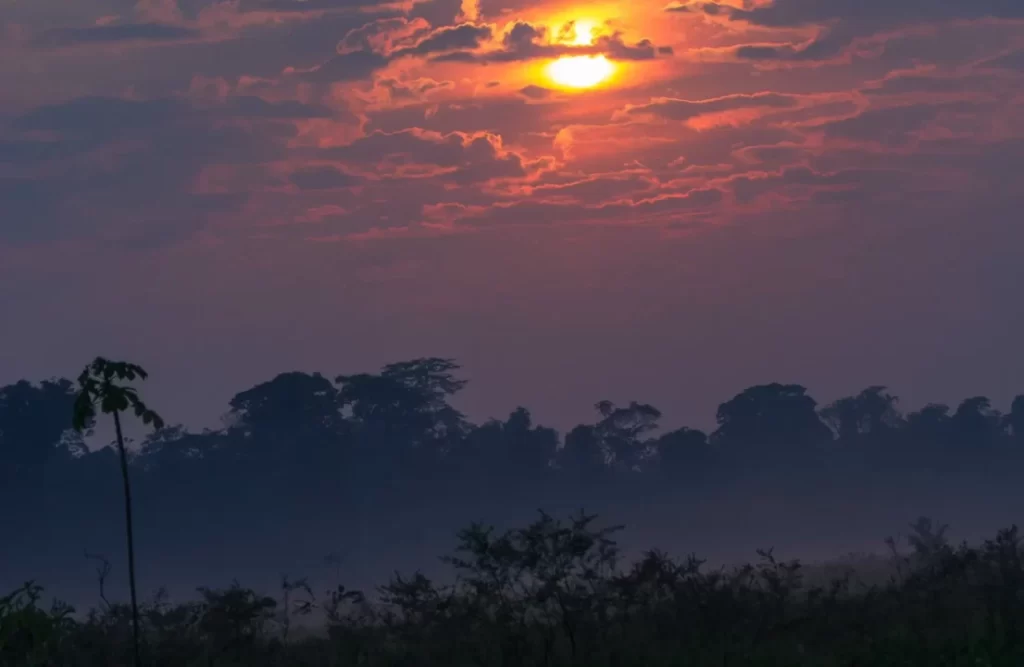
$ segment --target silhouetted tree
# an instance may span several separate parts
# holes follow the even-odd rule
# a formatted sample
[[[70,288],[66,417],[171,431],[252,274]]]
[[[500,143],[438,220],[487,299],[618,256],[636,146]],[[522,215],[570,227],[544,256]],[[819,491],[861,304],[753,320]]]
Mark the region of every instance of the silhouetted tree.
[[[567,435],[565,445],[558,456],[562,466],[574,470],[584,477],[591,476],[610,465],[623,470],[634,470],[654,453],[653,443],[646,436],[657,429],[661,412],[652,406],[634,401],[625,407],[619,407],[610,401],[604,400],[594,405],[601,418],[596,424],[577,426]]]
[[[626,407],[619,407],[608,400],[599,402],[595,406],[602,418],[595,427],[595,432],[607,459],[620,468],[631,470],[638,468],[652,453],[652,446],[646,436],[659,428],[658,422],[663,414],[658,409],[648,404],[644,404],[633,401]]]
[[[704,469],[711,463],[713,451],[708,440],[707,434],[700,430],[686,427],[682,427],[663,435],[656,440],[656,447],[661,465],[667,475],[672,476]]]
[[[337,391],[330,381],[318,373],[289,372],[280,374],[271,380],[235,395],[230,402],[232,427],[243,430],[246,435],[273,439],[284,438],[292,442],[310,438],[322,439],[326,435],[335,436],[342,431],[344,421],[341,412],[341,401]]]
[[[1001,414],[992,408],[990,400],[986,397],[974,397],[963,400],[953,415],[950,422],[952,444],[962,453],[966,453],[972,450],[982,450],[990,448],[996,445],[1002,432],[1003,418]]]
[[[164,426],[163,419],[140,399],[136,389],[120,383],[146,379],[148,375],[142,367],[131,363],[110,361],[98,356],[91,364],[87,365],[78,378],[79,389],[74,402],[72,425],[76,431],[83,432],[95,418],[98,410],[113,417],[120,460],[124,495],[130,593],[132,610],[133,644],[134,663],[136,667],[141,665],[139,645],[139,617],[136,587],[131,492],[128,468],[128,459],[121,426],[120,414],[130,409],[145,424],[150,424],[158,430]]]
[[[832,440],[832,432],[819,418],[814,399],[807,395],[806,388],[799,385],[786,385],[776,383],[748,388],[718,408],[717,416],[718,428],[711,436],[711,442],[730,450],[761,458],[778,456],[789,458],[805,455],[817,447]]]
[[[139,450],[138,459],[144,469],[165,472],[176,470],[183,472],[190,464],[209,457],[216,441],[210,436],[218,435],[211,431],[200,433],[190,433],[182,424],[156,430],[144,439]]]
[[[946,448],[951,441],[950,425],[951,421],[949,405],[931,403],[918,410],[907,415],[907,435],[905,445],[913,451],[921,453],[933,453],[941,451]]]
[[[606,467],[607,463],[606,454],[602,448],[600,439],[595,426],[591,425],[577,425],[566,436],[563,447],[558,451],[557,460],[560,467],[576,476],[582,480],[590,478],[596,475]]]
[[[384,439],[399,448],[427,444],[442,445],[448,440],[461,438],[467,433],[469,426],[462,414],[448,403],[448,399],[463,388],[466,382],[455,377],[454,372],[460,368],[453,360],[439,358],[424,358],[387,365],[377,374],[340,375],[335,381],[341,386],[339,394],[342,403],[349,411],[353,420],[370,436]]]
[[[1006,415],[1006,420],[1008,431],[1019,447],[1024,446],[1024,395],[1018,395],[1013,400],[1010,412]]]
[[[832,428],[839,440],[845,444],[853,444],[865,438],[879,438],[899,428],[903,422],[901,414],[897,408],[898,398],[887,392],[885,386],[873,386],[861,391],[858,395],[841,398],[822,409],[821,413],[823,418]]]
[[[210,507],[225,508],[232,506],[227,500],[237,494],[236,479],[241,476],[253,476],[253,471],[242,466],[228,445],[235,444],[238,449],[250,454],[252,447],[251,442],[233,436],[232,432],[205,430],[199,433],[191,432],[179,425],[156,430],[144,438],[132,463],[146,478],[146,487],[152,501],[148,505],[156,520],[162,521],[174,517],[181,517],[195,511],[208,511]],[[182,489],[188,489],[189,493],[181,493]]]
[[[466,443],[466,449],[463,453],[471,465],[478,464],[489,476],[502,475],[517,480],[540,474],[548,468],[554,457],[559,443],[558,435],[555,430],[540,426],[534,426],[530,412],[519,406],[505,421],[491,420],[471,431]]]
[[[38,385],[23,381],[0,388],[0,479],[9,481],[31,469],[39,469],[48,462],[55,460],[67,460],[74,456],[83,454],[85,450],[81,437],[72,431],[71,413],[75,398],[74,387],[67,378],[42,382]]]
[[[857,395],[840,398],[820,410],[821,417],[834,433],[839,447],[838,454],[847,454],[858,460],[884,466],[902,465],[911,460],[912,453],[898,447],[906,422],[897,407],[898,398],[881,385],[866,388]]]
[[[231,410],[227,417],[230,427],[225,435],[232,442],[236,457],[235,464],[262,482],[253,485],[257,489],[271,477],[286,476],[294,473],[296,468],[316,469],[316,461],[324,461],[328,451],[340,456],[340,444],[349,429],[341,411],[342,403],[338,391],[330,381],[319,373],[288,372],[280,374],[268,381],[235,395],[230,402]]]

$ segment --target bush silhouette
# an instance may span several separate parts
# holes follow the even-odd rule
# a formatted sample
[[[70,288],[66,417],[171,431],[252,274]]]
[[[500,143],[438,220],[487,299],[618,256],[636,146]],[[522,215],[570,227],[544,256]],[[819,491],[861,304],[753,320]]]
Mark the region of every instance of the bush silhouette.
[[[471,666],[793,665],[851,667],[857,665],[978,665],[1009,667],[1024,659],[1019,635],[1024,627],[1024,553],[1016,526],[977,547],[948,545],[927,518],[912,525],[911,552],[903,553],[893,540],[894,556],[909,563],[883,584],[864,584],[852,573],[818,585],[807,585],[799,561],[778,561],[770,550],[761,550],[758,563],[730,569],[709,569],[694,555],[681,561],[651,550],[635,562],[623,565],[614,537],[620,527],[600,526],[595,516],[580,513],[562,521],[545,514],[524,528],[502,532],[477,523],[460,532],[454,553],[444,558],[454,577],[442,584],[420,573],[398,574],[369,597],[340,585],[319,598],[304,584],[283,579],[281,595],[305,615],[319,610],[323,630],[289,641],[285,631],[292,622],[276,612],[282,601],[236,584],[221,590],[199,588],[200,599],[171,605],[161,594],[141,607],[148,662],[155,666],[420,665]],[[43,610],[39,586],[30,583],[0,600],[0,653],[5,665],[89,667],[124,662],[123,612],[115,605],[75,619],[65,605]]]

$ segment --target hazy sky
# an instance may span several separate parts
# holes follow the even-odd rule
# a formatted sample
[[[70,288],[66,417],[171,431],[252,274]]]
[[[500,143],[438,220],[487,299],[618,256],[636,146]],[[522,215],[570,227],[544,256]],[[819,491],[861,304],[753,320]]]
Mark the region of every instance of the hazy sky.
[[[472,382],[460,403],[473,418],[502,415],[520,402],[560,428],[589,417],[592,403],[601,399],[652,401],[673,421],[709,427],[715,406],[751,383],[802,382],[822,401],[878,383],[888,384],[911,406],[986,393],[1001,407],[1024,388],[1024,260],[1024,192],[1024,3],[1019,0],[782,0],[574,3],[486,0],[220,0],[0,0],[0,382],[76,373],[96,353],[139,361],[155,375],[148,392],[170,420],[213,425],[232,393],[287,369],[355,372],[413,356],[455,356]],[[552,81],[548,65],[560,57],[581,57],[585,76],[602,54],[615,71],[594,88],[570,88]]]

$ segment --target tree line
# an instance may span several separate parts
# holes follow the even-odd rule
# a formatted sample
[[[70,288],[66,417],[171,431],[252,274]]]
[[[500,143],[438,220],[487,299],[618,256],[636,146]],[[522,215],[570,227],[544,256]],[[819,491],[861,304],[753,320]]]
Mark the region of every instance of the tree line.
[[[969,397],[955,407],[933,404],[904,414],[897,397],[884,386],[874,386],[821,407],[801,385],[776,383],[749,387],[718,407],[716,429],[710,433],[687,427],[661,432],[662,411],[638,400],[623,404],[598,401],[593,422],[576,426],[562,437],[553,429],[535,423],[526,407],[515,408],[507,417],[473,425],[450,401],[467,383],[458,377],[459,365],[451,359],[427,358],[386,365],[377,373],[338,376],[332,380],[319,373],[286,372],[233,396],[222,428],[193,432],[181,425],[164,426],[138,444],[131,453],[131,466],[157,477],[220,475],[229,470],[251,474],[293,470],[323,471],[323,462],[370,476],[454,474],[464,477],[515,479],[554,475],[582,478],[631,473],[653,473],[671,477],[719,469],[805,464],[831,457],[851,457],[887,468],[1015,458],[1024,450],[1024,396],[1018,396],[1004,415],[985,397]],[[76,386],[65,378],[38,382],[20,381],[0,388],[0,480],[9,485],[43,480],[45,469],[71,468],[87,475],[115,459],[112,448],[86,449],[84,436],[70,428]]]

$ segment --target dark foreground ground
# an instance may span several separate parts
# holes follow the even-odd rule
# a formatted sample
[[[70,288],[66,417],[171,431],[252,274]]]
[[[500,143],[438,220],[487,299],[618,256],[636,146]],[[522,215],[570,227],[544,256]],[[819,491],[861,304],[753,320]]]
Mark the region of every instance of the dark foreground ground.
[[[1006,667],[1024,665],[1024,552],[1015,526],[978,545],[949,545],[940,528],[923,519],[913,526],[905,546],[893,542],[889,559],[862,562],[863,567],[805,568],[761,551],[757,563],[739,568],[711,569],[695,558],[676,559],[651,551],[637,561],[622,564],[614,538],[618,531],[581,514],[562,521],[543,515],[528,527],[502,533],[477,525],[460,532],[454,554],[446,559],[450,583],[440,584],[421,574],[398,576],[374,592],[312,590],[303,580],[286,580],[268,596],[238,585],[218,590],[198,588],[196,600],[175,603],[159,595],[142,606],[143,663],[150,667],[360,665],[472,667],[552,666],[811,666],[834,667],[938,666]],[[131,664],[130,609],[106,597],[108,573],[99,561],[100,606],[85,614],[52,602],[36,584],[29,584],[0,599],[0,664],[4,667],[114,667]]]

